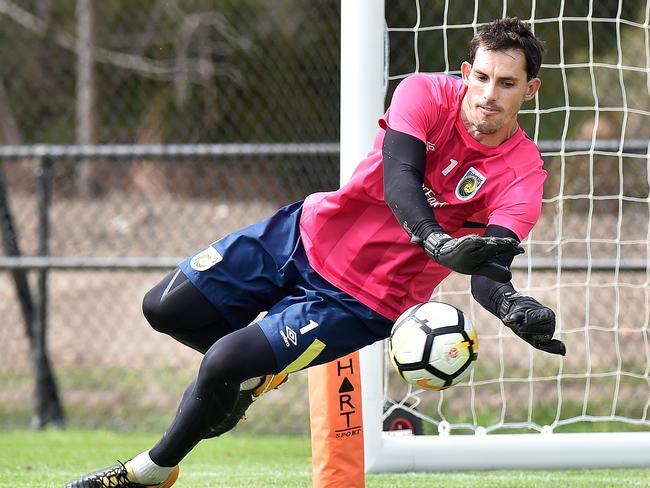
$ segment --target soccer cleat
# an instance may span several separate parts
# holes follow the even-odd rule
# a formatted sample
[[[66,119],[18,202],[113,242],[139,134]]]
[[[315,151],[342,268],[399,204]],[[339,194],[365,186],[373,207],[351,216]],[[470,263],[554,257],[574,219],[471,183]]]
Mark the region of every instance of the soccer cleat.
[[[166,480],[158,484],[142,484],[134,481],[134,476],[130,468],[123,463],[119,461],[114,465],[86,475],[79,479],[66,484],[64,488],[169,488],[174,484],[178,477],[180,469],[177,465],[169,475]]]
[[[252,389],[252,396],[254,400],[266,392],[277,388],[287,381],[288,377],[288,373],[283,373],[275,375],[266,375],[260,379],[260,384]]]
[[[253,402],[263,394],[269,391],[277,388],[287,381],[288,377],[288,373],[281,373],[276,375],[266,375],[259,378],[259,382],[255,382],[251,387],[250,380],[246,381],[240,388],[239,396],[233,409],[228,416],[223,419],[220,423],[210,429],[210,432],[204,438],[212,438],[223,434],[231,430],[237,425],[239,421],[245,418],[245,412]]]

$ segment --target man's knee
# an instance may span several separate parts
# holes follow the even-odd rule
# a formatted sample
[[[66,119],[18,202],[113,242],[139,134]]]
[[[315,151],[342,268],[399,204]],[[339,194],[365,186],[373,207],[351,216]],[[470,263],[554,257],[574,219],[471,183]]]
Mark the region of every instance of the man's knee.
[[[145,294],[142,305],[143,314],[148,322],[154,330],[164,333],[169,333],[174,331],[174,326],[175,320],[172,319],[161,302],[159,294],[157,292],[156,287]]]
[[[269,343],[259,326],[254,324],[228,334],[215,342],[205,354],[199,369],[198,382],[202,387],[210,387],[220,383],[239,384],[248,379],[276,372],[277,368],[275,356]]]
[[[200,366],[197,383],[202,387],[213,388],[217,385],[226,383],[239,385],[242,380],[237,373],[239,363],[241,359],[241,354],[238,354],[230,348],[228,340],[220,339],[206,352]]]

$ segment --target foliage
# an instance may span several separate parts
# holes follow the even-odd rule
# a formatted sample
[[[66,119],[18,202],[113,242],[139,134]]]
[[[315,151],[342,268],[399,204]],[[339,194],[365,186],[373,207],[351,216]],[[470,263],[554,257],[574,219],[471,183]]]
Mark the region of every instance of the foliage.
[[[337,141],[338,137],[339,99],[340,1],[331,0],[278,0],[270,2],[259,0],[114,0],[84,3],[93,7],[93,42],[94,70],[92,119],[79,117],[78,53],[85,48],[76,44],[80,22],[76,10],[83,0],[6,2],[0,16],[0,143],[74,143],[79,124],[91,124],[97,143]],[[587,23],[583,19],[591,12],[597,32],[591,49],[594,59],[616,55],[616,30],[622,24],[598,22],[602,18],[616,19],[620,2],[532,2],[528,0],[477,3],[473,0],[454,0],[454,8],[447,10],[444,2],[420,2],[419,26],[440,26],[445,22],[450,28],[425,29],[419,32],[417,46],[411,28],[418,22],[414,2],[387,3],[387,26],[406,28],[391,34],[391,76],[399,76],[390,83],[388,99],[401,75],[415,70],[456,72],[467,55],[467,44],[478,24],[509,14],[525,19],[535,18],[534,29],[547,42],[546,64],[587,61]],[[544,68],[540,109],[581,103],[590,97],[578,75],[567,101],[558,69]],[[561,137],[565,114],[555,111],[544,116],[538,132],[541,139]],[[630,29],[627,22],[642,22],[645,0],[629,0],[621,3],[623,38]],[[578,127],[589,114],[572,114],[571,127]],[[535,118],[524,117],[523,123],[532,134]],[[643,87],[630,89],[629,99],[643,95]],[[416,46],[420,64],[414,63]]]
[[[254,1],[138,1],[112,0],[105,2],[90,2],[94,9],[94,89],[97,142],[183,142],[335,140],[338,133],[338,2],[323,0],[307,3],[294,0],[271,2]],[[7,104],[10,128],[1,131],[4,141],[14,143],[75,143],[75,125],[85,121],[75,121],[78,86],[76,82],[77,58],[75,1],[62,2],[4,2],[10,5],[0,18],[0,61],[5,68],[0,82],[0,105]]]

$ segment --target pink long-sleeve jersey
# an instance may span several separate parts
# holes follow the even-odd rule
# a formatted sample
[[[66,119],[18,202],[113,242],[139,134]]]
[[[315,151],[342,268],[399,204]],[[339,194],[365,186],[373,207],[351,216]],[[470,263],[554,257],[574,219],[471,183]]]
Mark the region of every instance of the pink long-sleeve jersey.
[[[300,225],[303,242],[310,263],[325,279],[392,321],[411,305],[428,300],[436,287],[451,271],[429,259],[423,250],[413,244],[384,200],[382,154],[382,144],[386,127],[414,136],[426,144],[426,171],[422,189],[437,220],[448,233],[455,237],[471,233],[483,234],[486,225],[495,224],[508,228],[524,240],[538,219],[541,209],[543,186],[546,175],[538,149],[520,127],[512,137],[496,147],[482,145],[467,132],[461,119],[461,105],[466,88],[460,79],[438,74],[414,74],[402,81],[396,90],[390,107],[379,122],[380,127],[371,151],[356,168],[348,183],[336,191],[312,194],[305,200]]]

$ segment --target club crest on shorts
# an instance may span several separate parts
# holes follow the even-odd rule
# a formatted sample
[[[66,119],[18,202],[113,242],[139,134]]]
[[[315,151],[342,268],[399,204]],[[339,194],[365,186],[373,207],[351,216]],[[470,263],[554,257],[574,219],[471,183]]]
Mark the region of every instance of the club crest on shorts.
[[[191,268],[197,271],[205,271],[224,259],[222,256],[214,247],[210,246],[202,251],[196,254],[191,258],[190,263]]]
[[[486,177],[472,167],[471,167],[461,179],[457,186],[455,194],[459,200],[468,200],[474,196],[486,180]]]

